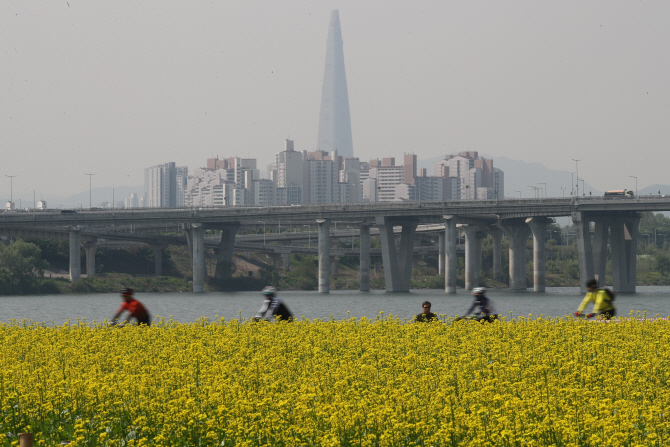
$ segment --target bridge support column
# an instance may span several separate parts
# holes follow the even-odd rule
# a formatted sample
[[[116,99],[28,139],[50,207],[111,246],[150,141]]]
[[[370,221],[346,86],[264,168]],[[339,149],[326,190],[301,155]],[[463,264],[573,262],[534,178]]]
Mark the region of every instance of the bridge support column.
[[[233,257],[235,237],[240,227],[240,223],[224,225],[217,229],[221,229],[221,238],[219,243],[216,268],[214,276],[215,279],[223,279],[230,275]]]
[[[290,269],[290,253],[282,253],[281,257],[282,259],[282,261],[283,269],[288,272]]]
[[[329,259],[330,267],[330,274],[335,276],[338,272],[338,263],[339,257],[335,256],[330,256],[330,261]]]
[[[376,259],[374,263],[374,271],[377,276],[381,273],[381,261],[378,259]]]
[[[265,255],[272,260],[272,264],[275,271],[279,271],[279,261],[281,257],[279,254],[274,253],[270,253],[270,254]]]
[[[444,241],[445,239],[445,293],[450,294],[456,294],[456,276],[458,260],[456,252],[457,238],[457,218],[454,216],[444,216],[445,228]]]
[[[203,225],[199,223],[191,224],[190,232],[191,234],[192,258],[193,288],[193,293],[204,293],[204,288],[206,267],[205,260],[204,237],[204,229]]]
[[[70,228],[69,235],[69,277],[72,282],[79,280],[81,277],[81,227],[74,226]]]
[[[554,222],[550,219],[538,217],[528,218],[527,222],[533,234],[533,256],[534,278],[534,292],[546,292],[546,255],[545,236],[548,225]]]
[[[638,214],[631,216],[627,216],[617,217],[611,221],[610,225],[611,231],[613,288],[615,292],[631,293],[635,293],[636,289],[636,262],[639,224],[640,218]]]
[[[527,240],[531,232],[527,224],[522,220],[517,220],[507,219],[503,224],[499,225],[510,241],[509,252],[509,273],[510,279],[509,288],[513,290],[522,290],[527,288]]]
[[[87,278],[95,278],[95,259],[98,246],[97,242],[88,242],[84,244],[85,255],[86,257],[86,272]]]
[[[329,293],[329,285],[330,255],[329,257],[330,248],[329,241],[330,219],[317,219],[318,237],[318,260],[319,276],[318,281],[319,293]]]
[[[154,250],[155,256],[154,255],[155,269],[155,276],[163,276],[162,265],[162,261],[164,249],[168,246],[164,245],[157,244],[149,246]]]
[[[573,212],[572,219],[576,230],[580,283],[580,289],[582,293],[586,292],[586,288],[585,284],[588,279],[595,278],[593,266],[593,253],[591,243],[590,220],[583,212]]]
[[[410,288],[410,282],[412,267],[412,260],[414,244],[414,236],[417,225],[417,221],[403,220],[395,221],[379,215],[375,224],[379,227],[382,250],[382,255],[384,266],[384,275],[387,292],[408,292]],[[395,236],[393,230],[394,224],[402,227],[398,249],[396,247]]]
[[[360,227],[360,285],[359,287],[360,291],[369,291],[370,289],[370,224],[363,222]]]
[[[605,287],[605,280],[607,257],[608,231],[609,225],[604,218],[599,217],[594,219],[593,250],[593,255],[595,278],[598,282],[598,287]]]
[[[478,249],[478,239],[477,235],[479,227],[470,225],[463,225],[459,227],[465,236],[465,290],[471,290],[478,285],[478,275],[479,271],[478,266],[478,260],[480,253]]]
[[[445,234],[440,233],[438,237],[438,274],[445,274]]]
[[[503,232],[498,228],[492,228],[489,232],[493,239],[493,255],[492,276],[495,281],[501,281],[501,262],[502,240],[502,236]]]
[[[191,262],[192,264],[193,260],[193,252],[192,235],[190,229],[185,229],[185,233],[187,242],[188,251]]]

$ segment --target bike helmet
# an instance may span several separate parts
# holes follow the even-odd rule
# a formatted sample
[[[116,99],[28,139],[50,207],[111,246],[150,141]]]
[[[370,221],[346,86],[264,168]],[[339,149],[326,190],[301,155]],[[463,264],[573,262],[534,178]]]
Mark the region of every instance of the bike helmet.
[[[134,290],[131,288],[125,288],[121,290],[121,295],[126,295],[131,296],[134,294]]]
[[[267,286],[262,290],[262,294],[264,295],[268,295],[275,296],[277,291],[277,290],[275,287],[271,286]]]
[[[477,287],[472,289],[472,293],[473,295],[477,295],[484,294],[486,290],[484,287]]]

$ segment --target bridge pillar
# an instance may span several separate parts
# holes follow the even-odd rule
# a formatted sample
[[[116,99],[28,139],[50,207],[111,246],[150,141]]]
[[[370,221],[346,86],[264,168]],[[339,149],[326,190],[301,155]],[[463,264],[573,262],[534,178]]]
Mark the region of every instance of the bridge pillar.
[[[290,269],[290,253],[282,253],[281,257],[282,259],[282,261],[283,269],[288,272]]]
[[[162,244],[155,244],[149,246],[154,250],[155,256],[154,255],[155,269],[155,276],[163,276],[162,265],[163,252],[167,246]]]
[[[450,294],[456,294],[456,275],[458,262],[456,248],[458,235],[457,230],[457,220],[456,216],[444,216],[445,228],[444,241],[445,239],[445,293]]]
[[[205,276],[206,270],[204,240],[204,229],[203,224],[195,223],[191,225],[190,231],[191,235],[192,257],[193,289],[193,293],[203,293],[204,291]]]
[[[408,292],[410,288],[410,283],[415,232],[418,222],[411,220],[395,220],[387,218],[383,216],[378,216],[375,224],[379,227],[382,251],[382,256],[384,267],[384,275],[387,292]],[[395,236],[393,230],[393,225],[402,226],[399,245],[396,249]]]
[[[192,264],[193,260],[193,252],[192,235],[190,229],[185,229],[185,233],[187,242],[188,251],[191,262]]]
[[[579,266],[580,288],[582,293],[586,292],[586,288],[585,284],[587,280],[595,277],[593,266],[593,253],[591,245],[590,220],[583,212],[574,212],[572,215],[572,220],[576,230],[576,234]]]
[[[374,262],[374,271],[377,276],[381,273],[381,261],[377,258]]]
[[[639,224],[640,218],[639,213],[631,216],[622,216],[614,218],[610,221],[611,235],[613,288],[615,292],[635,293],[636,289],[636,262]]]
[[[216,268],[214,276],[215,279],[223,279],[228,276],[232,266],[235,237],[240,227],[240,223],[235,223],[233,224],[227,224],[216,228],[221,230],[221,238],[219,243]]]
[[[526,220],[533,234],[533,256],[534,278],[534,292],[546,292],[546,254],[545,237],[547,226],[553,222],[551,219],[539,217],[533,217]]]
[[[338,272],[338,263],[339,257],[335,256],[330,256],[329,262],[330,264],[330,274],[335,276]]]
[[[594,223],[593,246],[593,257],[595,278],[598,282],[598,287],[605,287],[605,280],[607,257],[608,234],[609,224],[603,217],[597,217],[593,219]]]
[[[366,222],[362,222],[360,228],[360,285],[359,287],[360,291],[369,291],[370,289],[370,224]]]
[[[445,233],[440,233],[438,237],[438,274],[445,274]]]
[[[498,228],[491,228],[489,232],[493,239],[493,255],[492,276],[495,281],[501,281],[501,262],[502,240],[502,236],[503,232]]]
[[[84,244],[85,255],[86,257],[86,270],[87,278],[95,278],[95,258],[98,246],[97,242],[88,242]]]
[[[461,225],[459,228],[465,236],[465,290],[471,290],[478,285],[479,263],[480,254],[478,240],[478,227],[471,225]]]
[[[69,233],[69,277],[72,282],[79,280],[81,277],[81,227],[75,226],[71,226]]]
[[[510,279],[509,288],[513,290],[527,289],[527,240],[531,232],[531,230],[523,220],[508,219],[499,225],[510,241],[509,250],[509,273]]]
[[[330,219],[317,219],[318,239],[318,260],[319,276],[318,281],[319,293],[329,293],[329,273],[330,268],[329,263],[330,259],[329,255],[330,249],[329,241]]]
[[[274,253],[270,253],[266,255],[266,256],[271,259],[273,267],[275,271],[279,271],[279,261],[281,257],[279,254]]]

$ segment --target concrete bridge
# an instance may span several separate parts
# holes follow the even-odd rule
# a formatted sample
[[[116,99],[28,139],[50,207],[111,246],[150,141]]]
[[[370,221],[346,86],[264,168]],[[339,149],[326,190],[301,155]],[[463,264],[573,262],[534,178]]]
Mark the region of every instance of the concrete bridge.
[[[419,223],[444,225],[439,238],[440,267],[445,271],[445,293],[456,293],[456,243],[459,233],[465,236],[465,288],[470,289],[477,286],[481,260],[481,240],[488,234],[492,234],[494,245],[493,276],[500,278],[500,254],[502,233],[510,240],[510,289],[526,289],[526,247],[528,236],[533,236],[534,291],[545,291],[545,231],[553,217],[570,216],[576,227],[581,283],[594,277],[602,284],[604,280],[608,240],[611,245],[614,290],[618,292],[634,292],[637,242],[640,211],[670,211],[670,198],[662,196],[646,196],[633,199],[592,197],[561,199],[530,199],[483,201],[421,202],[271,207],[172,209],[86,210],[71,212],[3,213],[0,217],[0,231],[49,227],[67,229],[71,246],[71,259],[78,251],[83,229],[100,231],[129,224],[161,226],[179,224],[184,226],[193,261],[193,292],[204,292],[204,265],[205,229],[220,230],[218,262],[231,262],[236,235],[242,225],[274,224],[282,222],[316,226],[319,264],[319,293],[329,293],[331,222],[347,222],[358,227],[360,242],[360,290],[369,290],[370,248],[371,228],[379,232],[387,291],[408,291],[414,250],[414,237]],[[71,262],[71,278],[78,277],[77,267]]]
[[[162,255],[165,248],[171,245],[189,245],[187,236],[169,236],[146,233],[132,233],[125,231],[106,232],[94,229],[80,228],[79,233],[79,242],[84,248],[87,278],[95,277],[95,257],[97,250],[107,248],[116,249],[134,245],[146,245],[153,249],[155,254],[155,276],[162,276]],[[279,261],[282,260],[284,269],[289,270],[289,258],[290,254],[318,255],[316,236],[313,247],[311,243],[312,232],[292,232],[288,233],[252,234],[237,234],[234,243],[234,251],[264,253],[271,259],[274,267],[279,271]],[[61,240],[71,240],[72,227],[30,227],[28,228],[1,228],[0,233],[6,237]],[[354,248],[352,242],[352,248],[330,248],[331,273],[337,273],[337,260],[344,256],[359,256],[360,248]],[[76,247],[76,240],[70,258],[70,277],[73,281],[78,279],[76,266],[81,266],[80,252]],[[414,261],[429,254],[438,255],[438,245],[414,246]],[[358,230],[352,229],[331,231],[329,239],[346,239],[358,236]],[[417,228],[416,234],[430,234],[443,231],[444,225],[422,225]],[[220,239],[215,237],[204,237],[204,247],[219,249]],[[379,272],[379,260],[381,260],[381,249],[370,249],[370,257],[376,261],[375,270]],[[307,241],[307,245],[291,245],[297,241]],[[463,245],[458,245],[458,252],[463,254]],[[156,227],[146,227],[142,230],[156,230]],[[371,229],[371,236],[379,232]],[[394,232],[399,233],[399,227]]]

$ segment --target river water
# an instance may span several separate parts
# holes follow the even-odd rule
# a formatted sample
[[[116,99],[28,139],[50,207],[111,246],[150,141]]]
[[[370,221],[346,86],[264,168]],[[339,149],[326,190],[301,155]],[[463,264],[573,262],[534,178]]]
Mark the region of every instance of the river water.
[[[314,319],[376,317],[382,312],[385,317],[391,315],[409,319],[421,311],[421,303],[425,300],[432,301],[432,312],[452,316],[465,313],[472,301],[468,293],[460,289],[456,295],[445,295],[441,290],[414,290],[409,293],[388,293],[381,290],[366,293],[355,291],[333,291],[329,294],[321,294],[310,291],[285,291],[278,293],[296,317]],[[0,297],[0,322],[23,319],[60,325],[69,320],[102,321],[113,316],[121,301],[117,294],[81,294],[74,295],[14,296]],[[193,322],[202,317],[211,319],[222,318],[252,318],[261,305],[263,299],[259,292],[214,292],[205,294],[183,293],[139,293],[136,298],[143,303],[154,317],[154,322],[159,317],[171,318],[180,322]],[[487,292],[499,314],[517,316],[562,316],[575,312],[583,296],[577,287],[548,288],[546,293],[522,292],[503,289],[492,289]],[[670,316],[670,286],[637,287],[637,294],[618,294],[615,303],[619,315],[627,315],[631,312],[645,312],[649,316]]]

